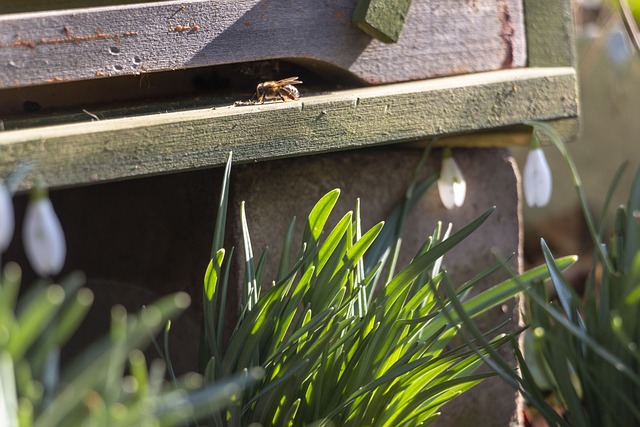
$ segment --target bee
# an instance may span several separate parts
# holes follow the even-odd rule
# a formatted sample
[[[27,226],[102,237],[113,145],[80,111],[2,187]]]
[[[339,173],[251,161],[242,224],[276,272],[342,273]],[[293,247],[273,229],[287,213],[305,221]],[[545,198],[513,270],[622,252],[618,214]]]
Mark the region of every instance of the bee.
[[[299,97],[299,91],[292,85],[300,84],[303,82],[296,79],[299,77],[290,77],[277,81],[269,81],[258,84],[256,90],[257,99],[260,104],[264,103],[265,99],[274,99],[277,101],[278,98],[285,102],[288,100],[297,100]]]

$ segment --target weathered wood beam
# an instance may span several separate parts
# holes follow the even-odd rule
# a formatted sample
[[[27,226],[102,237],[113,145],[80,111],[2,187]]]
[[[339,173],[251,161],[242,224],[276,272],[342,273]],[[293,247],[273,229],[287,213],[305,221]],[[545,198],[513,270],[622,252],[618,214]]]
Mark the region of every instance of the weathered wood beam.
[[[86,8],[88,4],[87,0],[22,0],[18,1],[8,0],[0,0],[0,11],[3,13],[23,13],[41,11],[47,11],[71,9],[79,9]],[[91,0],[90,7],[101,7],[140,3],[150,3],[158,0]]]
[[[471,2],[459,0],[414,0],[407,14],[398,42],[391,45],[375,40],[355,27],[351,21],[357,0],[298,0],[294,2],[255,0],[176,0],[153,3],[18,14],[0,15],[0,89],[75,80],[90,79],[270,59],[296,59],[319,64],[329,64],[372,84],[379,84],[526,66],[526,52],[522,0],[475,0]]]
[[[528,68],[403,83],[349,90],[314,96],[305,96],[298,101],[239,107],[210,108],[30,129],[0,132],[0,176],[6,176],[22,162],[34,161],[46,182],[52,186],[64,186],[223,165],[229,151],[233,151],[235,161],[244,162],[348,149],[371,145],[423,140],[429,138],[491,129],[519,124],[524,120],[550,120],[575,117],[578,109],[575,69],[569,68]]]

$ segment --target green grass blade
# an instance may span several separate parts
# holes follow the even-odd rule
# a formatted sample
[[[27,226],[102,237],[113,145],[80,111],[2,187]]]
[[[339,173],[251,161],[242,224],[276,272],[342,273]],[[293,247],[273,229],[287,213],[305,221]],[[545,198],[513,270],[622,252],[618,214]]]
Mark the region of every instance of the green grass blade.
[[[543,416],[545,420],[552,421],[557,425],[561,427],[571,427],[556,411],[546,400],[543,392],[535,381],[532,371],[530,370],[531,364],[525,361],[525,358],[520,350],[519,345],[515,338],[511,338],[511,343],[512,351],[516,358],[521,374],[521,382],[522,386],[519,390],[528,404],[536,408]],[[499,372],[500,376],[504,378],[504,374]]]
[[[298,398],[292,404],[286,413],[285,413],[282,424],[285,427],[293,427],[296,425],[295,420],[296,414],[300,405],[302,399]]]
[[[640,386],[640,378],[635,371],[625,364],[622,360],[602,346],[591,337],[584,332],[583,329],[575,325],[566,319],[564,315],[551,307],[541,298],[533,293],[529,293],[530,298],[546,312],[562,327],[614,367],[637,385]]]
[[[85,398],[85,392],[89,390],[105,390],[104,396],[107,401],[112,398],[113,388],[104,389],[104,387],[113,387],[114,381],[109,378],[110,373],[118,368],[118,377],[127,362],[127,354],[131,350],[149,342],[149,331],[157,332],[169,318],[173,317],[185,309],[189,305],[190,299],[186,293],[178,293],[163,298],[139,313],[133,321],[127,321],[126,334],[115,344],[111,338],[107,337],[87,350],[64,371],[60,383],[64,385],[59,392],[44,410],[33,427],[47,427],[57,425]]]
[[[203,373],[208,362],[213,356],[216,360],[220,360],[220,354],[221,326],[216,324],[219,318],[223,315],[224,307],[224,298],[220,301],[217,292],[220,280],[220,270],[225,254],[224,248],[220,248],[210,261],[207,268],[204,279],[203,294],[203,317],[201,321],[200,346],[199,353],[199,364],[200,372]]]
[[[217,300],[217,304],[219,304],[219,310],[217,321],[217,328],[216,332],[217,346],[218,350],[222,348],[223,331],[226,318],[225,316],[226,312],[227,298],[229,278],[232,258],[234,253],[234,247],[232,247],[229,254],[228,260],[226,264],[224,273],[222,277],[221,290],[220,296]],[[222,355],[218,355],[217,358],[220,359]]]
[[[270,381],[268,385],[262,389],[259,393],[254,396],[245,403],[242,410],[244,412],[248,411],[253,403],[257,401],[264,396],[269,394],[273,390],[277,388],[292,378],[297,374],[307,368],[310,362],[307,358],[305,361],[294,366],[287,372],[283,375],[274,380]]]
[[[487,268],[480,273],[470,279],[456,288],[457,295],[462,295],[482,281],[486,279],[502,268],[502,263],[496,262],[491,266]],[[505,257],[504,261],[508,263],[516,254],[512,254]],[[462,301],[466,298],[461,298]]]
[[[17,322],[12,325],[12,331],[9,331],[9,339],[5,346],[7,350],[15,360],[20,360],[31,345],[39,339],[41,335],[49,326],[51,321],[64,302],[65,298],[65,293],[63,288],[58,285],[52,285],[47,287],[45,291],[38,294],[22,311],[17,318]]]
[[[291,255],[291,251],[293,243],[293,237],[295,230],[296,221],[296,217],[294,216],[291,221],[287,230],[284,240],[282,248],[279,265],[276,277],[276,282],[279,282],[283,280],[289,270]]]
[[[367,314],[368,306],[368,297],[366,289],[367,279],[365,272],[364,261],[364,257],[359,257],[357,261],[355,276],[356,274],[355,282],[355,286],[357,294],[357,299],[355,304],[357,316],[362,317]],[[356,204],[355,218],[356,238],[356,242],[362,239],[362,227],[360,211],[360,200],[358,197]]]
[[[562,398],[567,407],[570,414],[572,424],[582,426],[588,426],[587,416],[579,396],[573,385],[572,376],[573,375],[570,369],[567,358],[567,352],[553,350],[546,353],[545,360],[550,364],[550,368],[554,375],[555,383]]]
[[[485,337],[472,320],[472,316],[467,314],[467,311],[456,296],[456,293],[446,274],[445,273],[442,283],[444,287],[445,293],[448,297],[451,304],[451,308],[447,307],[441,297],[436,293],[436,297],[442,309],[442,313],[447,317],[450,322],[461,322],[473,337],[476,340],[480,343],[482,350],[488,354],[490,358],[483,357],[486,363],[496,371],[501,371],[509,373],[512,371],[512,367],[507,364]],[[470,346],[482,357],[482,353],[473,346],[470,340],[466,339]],[[457,316],[460,320],[454,319],[453,312]],[[513,373],[513,380],[517,377]]]
[[[261,369],[256,368],[240,374],[235,375],[227,379],[218,381],[216,384],[210,385],[187,394],[183,392],[168,393],[157,403],[156,414],[160,421],[172,425],[179,425],[180,418],[175,421],[175,414],[181,415],[181,421],[185,421],[185,414],[190,414],[197,419],[220,410],[234,403],[242,393],[244,389],[260,380],[263,374]]]
[[[341,259],[341,255],[344,251],[338,248],[340,244],[346,245],[348,239],[343,240],[345,235],[352,226],[352,212],[347,212],[330,232],[319,249],[316,264],[316,270],[318,274],[322,273],[325,267],[331,258],[337,251],[338,261]],[[317,279],[322,282],[329,279],[335,274],[337,265],[332,264],[334,268],[329,268],[325,274],[327,279]]]
[[[501,303],[513,297],[524,289],[528,288],[530,284],[548,278],[548,270],[546,265],[542,265],[529,270],[521,275],[517,278],[508,279],[477,295],[462,303],[465,313],[472,318]],[[443,326],[449,323],[444,313],[440,313],[422,329],[420,333],[423,337],[431,335]],[[566,269],[575,262],[577,258],[573,256],[569,256],[558,259],[557,263],[558,267],[562,269]],[[451,313],[454,323],[458,323],[460,319],[455,313]]]
[[[606,193],[603,205],[599,218],[603,219],[601,222],[598,235],[602,240],[604,231],[606,228],[606,221],[603,221],[606,217],[610,207],[611,201],[613,197],[615,191],[618,187],[623,174],[628,166],[628,161],[622,164],[616,171]]]
[[[262,281],[268,257],[269,251],[269,247],[265,247],[263,252],[260,257],[257,264],[255,273],[256,279],[256,286],[258,290],[262,289]]]
[[[359,397],[385,384],[389,383],[402,375],[412,371],[431,361],[432,357],[428,356],[428,357],[421,358],[400,366],[397,366],[389,370],[382,376],[372,381],[363,387],[360,388],[355,392],[341,402],[341,404],[329,413],[325,418],[332,418],[351,404]]]
[[[640,168],[638,168],[633,183],[629,198],[627,210],[629,213],[626,226],[625,243],[624,271],[630,271],[636,254],[640,248],[640,220],[638,219],[637,212],[640,212]]]
[[[257,286],[256,271],[254,265],[254,257],[247,222],[244,202],[242,202],[240,207],[244,251],[245,259],[245,288],[242,295],[242,300],[243,306],[246,306],[248,311],[251,311],[257,302],[259,297],[260,292]]]
[[[374,226],[363,235],[361,239],[357,240],[355,244],[346,252],[346,258],[349,262],[346,268],[354,268],[359,260],[361,260],[363,256],[376,239],[385,223],[381,222]]]
[[[387,295],[394,291],[399,285],[411,282],[414,279],[438,259],[455,246],[467,237],[481,225],[488,217],[495,208],[491,208],[475,220],[460,230],[448,239],[432,248],[432,249],[416,258],[404,269],[396,275],[394,279],[386,286],[385,291]]]
[[[577,297],[570,286],[565,279],[557,265],[549,248],[544,239],[541,239],[541,245],[546,264],[549,270],[551,280],[556,290],[559,299],[567,317],[574,324],[578,326],[584,331],[585,327],[583,320],[579,312],[579,301],[577,301]]]
[[[288,348],[298,344],[298,341],[302,338],[308,333],[318,328],[323,326],[322,323],[327,317],[335,312],[335,308],[331,307],[316,315],[312,316],[308,322],[303,326],[295,331],[287,340],[281,347],[280,353],[283,354]]]
[[[405,217],[411,211],[426,192],[437,180],[435,176],[431,176],[422,182],[415,185],[413,191],[408,191],[402,203],[396,206],[388,218],[384,221],[385,225],[378,238],[365,259],[365,272],[369,272],[380,260],[386,257],[385,254],[389,253],[397,240],[400,236],[402,231]]]
[[[228,208],[229,194],[230,176],[232,161],[232,153],[230,151],[225,167],[222,186],[217,213],[211,252],[211,258],[214,258],[215,254],[224,246],[224,233],[226,226],[226,221]]]
[[[340,189],[334,189],[323,196],[312,209],[308,216],[303,237],[303,243],[307,243],[308,250],[315,251],[315,247],[322,232],[329,216],[338,200],[340,193]],[[306,270],[306,265],[302,268]]]
[[[214,255],[209,263],[205,274],[204,283],[204,292],[207,301],[213,302],[215,308],[215,301],[213,298],[217,288],[220,278],[220,269],[224,259],[225,253],[225,249],[221,248]],[[215,310],[211,313],[214,317],[216,314]]]

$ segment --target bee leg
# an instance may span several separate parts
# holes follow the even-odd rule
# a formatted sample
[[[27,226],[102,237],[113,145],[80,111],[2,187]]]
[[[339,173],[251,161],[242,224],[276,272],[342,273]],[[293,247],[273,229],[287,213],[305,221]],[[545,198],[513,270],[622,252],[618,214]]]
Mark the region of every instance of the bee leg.
[[[280,93],[278,93],[279,98],[284,102],[287,102],[286,98]]]

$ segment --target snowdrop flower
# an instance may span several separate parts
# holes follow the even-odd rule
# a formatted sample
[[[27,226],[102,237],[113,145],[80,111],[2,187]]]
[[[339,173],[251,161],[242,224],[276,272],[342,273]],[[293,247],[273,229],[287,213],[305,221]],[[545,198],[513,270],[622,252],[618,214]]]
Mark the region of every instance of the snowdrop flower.
[[[619,67],[627,63],[633,55],[629,42],[627,32],[619,28],[614,30],[608,35],[606,43],[606,50],[613,64]]]
[[[533,135],[531,141],[530,148],[524,168],[523,181],[523,187],[526,204],[530,207],[544,207],[549,203],[552,192],[552,177],[550,169],[543,151],[535,135]]]
[[[454,159],[450,148],[444,147],[440,176],[437,183],[440,196],[442,203],[447,209],[451,209],[462,206],[464,202],[466,194],[466,182],[457,164]]]
[[[13,205],[12,204],[11,195],[9,191],[2,180],[0,180],[0,253],[7,249],[12,239],[15,225]]]
[[[63,267],[66,255],[66,246],[65,239],[61,224],[54,210],[46,188],[37,185],[31,192],[30,201],[26,210],[23,231],[23,240],[27,256],[31,265],[36,273],[43,277],[58,274]]]

